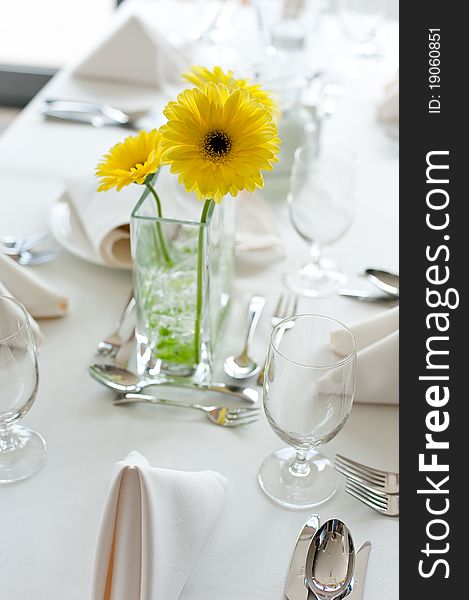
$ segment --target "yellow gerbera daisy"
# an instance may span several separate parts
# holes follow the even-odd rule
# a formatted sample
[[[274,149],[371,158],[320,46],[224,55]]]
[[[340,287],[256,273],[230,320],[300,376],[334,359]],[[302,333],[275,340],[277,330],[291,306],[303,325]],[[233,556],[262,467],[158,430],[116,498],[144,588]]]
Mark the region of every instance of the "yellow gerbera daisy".
[[[205,84],[209,82],[225,84],[230,90],[238,88],[246,90],[252,98],[256,99],[263,104],[266,109],[270,111],[275,121],[279,117],[280,113],[277,103],[269,92],[263,89],[261,84],[252,84],[248,78],[244,79],[236,79],[231,69],[225,73],[221,67],[215,66],[212,71],[202,66],[193,66],[190,71],[183,75],[184,78],[200,88]]]
[[[179,180],[187,191],[194,191],[199,199],[213,199],[218,203],[229,193],[234,196],[243,189],[251,191],[264,186],[261,170],[272,170],[272,163],[277,162],[280,142],[277,129],[268,110],[258,101],[254,99],[243,89],[230,90],[226,85],[210,82],[198,88],[186,90],[179,95],[176,102],[170,102],[163,112],[169,121],[160,130],[163,135],[164,161],[171,164],[171,172],[179,174]]]
[[[97,191],[105,191],[115,187],[117,191],[132,183],[143,184],[148,175],[156,173],[161,163],[162,149],[161,145],[162,137],[158,129],[148,132],[142,129],[137,136],[128,136],[124,141],[113,146],[96,168],[96,176],[103,179]]]

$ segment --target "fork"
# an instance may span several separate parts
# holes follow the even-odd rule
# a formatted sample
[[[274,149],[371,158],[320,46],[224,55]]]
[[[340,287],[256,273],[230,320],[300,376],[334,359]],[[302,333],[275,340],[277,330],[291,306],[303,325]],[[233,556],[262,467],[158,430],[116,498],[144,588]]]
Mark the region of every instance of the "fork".
[[[273,314],[270,320],[271,326],[273,328],[282,320],[289,317],[293,317],[296,313],[298,302],[298,297],[295,295],[285,294],[281,294]],[[262,386],[264,382],[266,362],[265,360],[264,363],[259,373],[257,380],[257,385]]]
[[[121,331],[123,325],[133,312],[136,306],[136,302],[132,291],[124,310],[122,313],[118,323],[114,332],[98,343],[96,355],[105,356],[112,358],[116,356],[120,349],[128,340],[123,338]],[[132,334],[133,336],[133,329]]]
[[[207,418],[214,424],[225,427],[236,427],[246,425],[255,422],[259,414],[259,408],[253,407],[242,407],[230,408],[218,406],[209,406],[193,403],[185,403],[151,396],[143,394],[135,394],[130,393],[117,398],[113,402],[114,406],[142,403],[145,404],[164,405],[182,408],[192,409],[204,412]]]
[[[380,492],[369,487],[367,487],[355,480],[347,478],[345,489],[347,493],[356,498],[376,511],[387,516],[399,516],[399,495]]]
[[[391,494],[395,494],[399,493],[399,474],[394,472],[390,472],[376,469],[362,464],[347,458],[336,453],[334,464],[335,469],[350,479],[362,484],[366,487],[374,488],[378,491]]]

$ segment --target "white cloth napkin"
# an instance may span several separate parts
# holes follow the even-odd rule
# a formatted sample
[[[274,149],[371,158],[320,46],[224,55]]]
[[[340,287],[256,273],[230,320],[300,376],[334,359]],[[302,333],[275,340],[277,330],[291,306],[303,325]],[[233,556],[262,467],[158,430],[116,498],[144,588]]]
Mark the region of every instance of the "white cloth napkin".
[[[116,463],[104,510],[98,541],[95,560],[92,590],[92,600],[177,600],[214,524],[221,510],[226,490],[226,480],[219,474],[211,471],[197,472],[183,472],[152,467],[144,456],[134,451],[129,454],[125,460]]]
[[[131,184],[118,192],[113,189],[106,192],[97,192],[98,180],[92,176],[84,175],[69,181],[62,197],[72,205],[87,237],[97,255],[105,265],[130,269],[132,263],[130,245],[130,234],[129,227],[131,213],[144,189],[141,185]],[[225,201],[237,203],[237,230],[235,244],[236,254],[251,252],[272,250],[274,255],[284,256],[284,246],[276,225],[273,213],[267,202],[257,193],[242,193],[235,199],[229,198]],[[154,186],[161,200],[164,215],[173,218],[199,220],[202,206],[194,194],[188,195],[177,183],[177,178],[169,173],[169,169],[163,167]]]
[[[357,382],[355,396],[355,401],[359,403],[388,404],[399,404],[399,307],[395,307],[373,317],[350,328],[356,339],[357,355]],[[331,336],[331,347],[341,356],[347,356],[351,351],[350,338],[344,331],[336,331]]]
[[[377,118],[392,135],[397,138],[399,137],[399,79],[397,79],[386,85],[382,99],[377,108]]]
[[[69,303],[67,298],[47,285],[34,273],[29,269],[18,264],[12,259],[4,254],[0,253],[0,282],[10,293],[13,296],[24,305],[31,315],[36,318],[42,318],[63,317],[67,312]]]
[[[175,47],[167,41],[147,23],[137,15],[131,14],[122,14],[116,20],[108,35],[98,43],[78,66],[74,70],[74,76],[130,84],[142,85],[160,89],[167,83],[181,83],[181,74],[190,68],[190,60],[182,50]]]
[[[37,321],[28,313],[28,316],[31,328],[35,341],[38,346],[42,344],[44,337]],[[0,282],[0,296],[14,297],[13,294]]]
[[[261,193],[257,191],[251,194],[247,192],[241,192],[235,200],[237,207],[236,215],[237,215],[235,244],[237,253],[253,252],[260,251],[271,251],[279,256],[285,256],[285,250],[283,242],[277,226],[273,212]]]

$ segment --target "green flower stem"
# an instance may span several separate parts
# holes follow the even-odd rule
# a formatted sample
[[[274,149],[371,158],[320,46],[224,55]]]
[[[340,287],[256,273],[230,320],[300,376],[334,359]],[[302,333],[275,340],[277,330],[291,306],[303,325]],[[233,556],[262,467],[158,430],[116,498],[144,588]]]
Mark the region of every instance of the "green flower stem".
[[[167,244],[161,226],[161,222],[155,222],[156,230],[159,241],[164,259],[167,266],[172,266],[173,262],[171,258]],[[154,188],[150,182],[146,181],[145,184],[153,196],[155,200],[156,204],[158,217],[162,218],[162,214],[161,203],[159,198]]]
[[[199,230],[198,241],[197,268],[197,280],[196,313],[194,343],[194,348],[195,362],[198,363],[200,358],[200,334],[201,318],[203,299],[203,261],[204,239],[204,230],[207,228],[202,225],[206,223],[209,212],[213,211],[214,203],[213,199],[207,199],[204,204],[201,217],[201,225]]]

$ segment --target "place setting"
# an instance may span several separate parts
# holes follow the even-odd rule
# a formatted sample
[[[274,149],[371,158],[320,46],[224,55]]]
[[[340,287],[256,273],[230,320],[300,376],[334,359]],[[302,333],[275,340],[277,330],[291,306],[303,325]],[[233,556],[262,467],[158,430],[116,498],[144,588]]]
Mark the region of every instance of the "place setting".
[[[399,509],[399,480],[396,438],[399,404],[399,276],[396,257],[397,229],[396,199],[390,186],[375,204],[374,171],[382,178],[395,174],[396,162],[378,153],[376,140],[387,135],[367,111],[386,75],[364,84],[359,97],[346,78],[336,82],[332,62],[349,56],[385,65],[375,26],[365,37],[344,36],[345,3],[327,14],[313,2],[278,2],[270,15],[264,2],[202,2],[200,11],[179,0],[182,25],[176,23],[175,3],[124,3],[98,42],[51,80],[12,126],[10,138],[49,132],[52,140],[67,139],[70,167],[43,173],[44,180],[61,183],[45,204],[42,225],[10,203],[16,220],[0,224],[0,514],[13,514],[17,523],[28,490],[44,498],[26,522],[41,520],[48,529],[67,520],[67,535],[80,558],[71,567],[77,588],[70,598],[147,600],[269,598],[293,600],[365,600],[376,596],[395,574]],[[26,557],[52,581],[43,588],[51,598],[57,589],[52,570],[64,570],[64,558],[43,543],[51,565],[27,552]],[[44,161],[64,160],[65,149],[44,140]],[[0,154],[8,151],[8,137],[0,138]],[[59,482],[54,499],[49,495],[52,480]],[[18,589],[31,591],[33,583],[20,581]],[[15,583],[8,583],[9,596],[15,597]],[[18,225],[22,218],[27,222],[24,235]],[[390,588],[383,600],[395,598]],[[9,537],[8,522],[0,523]]]

